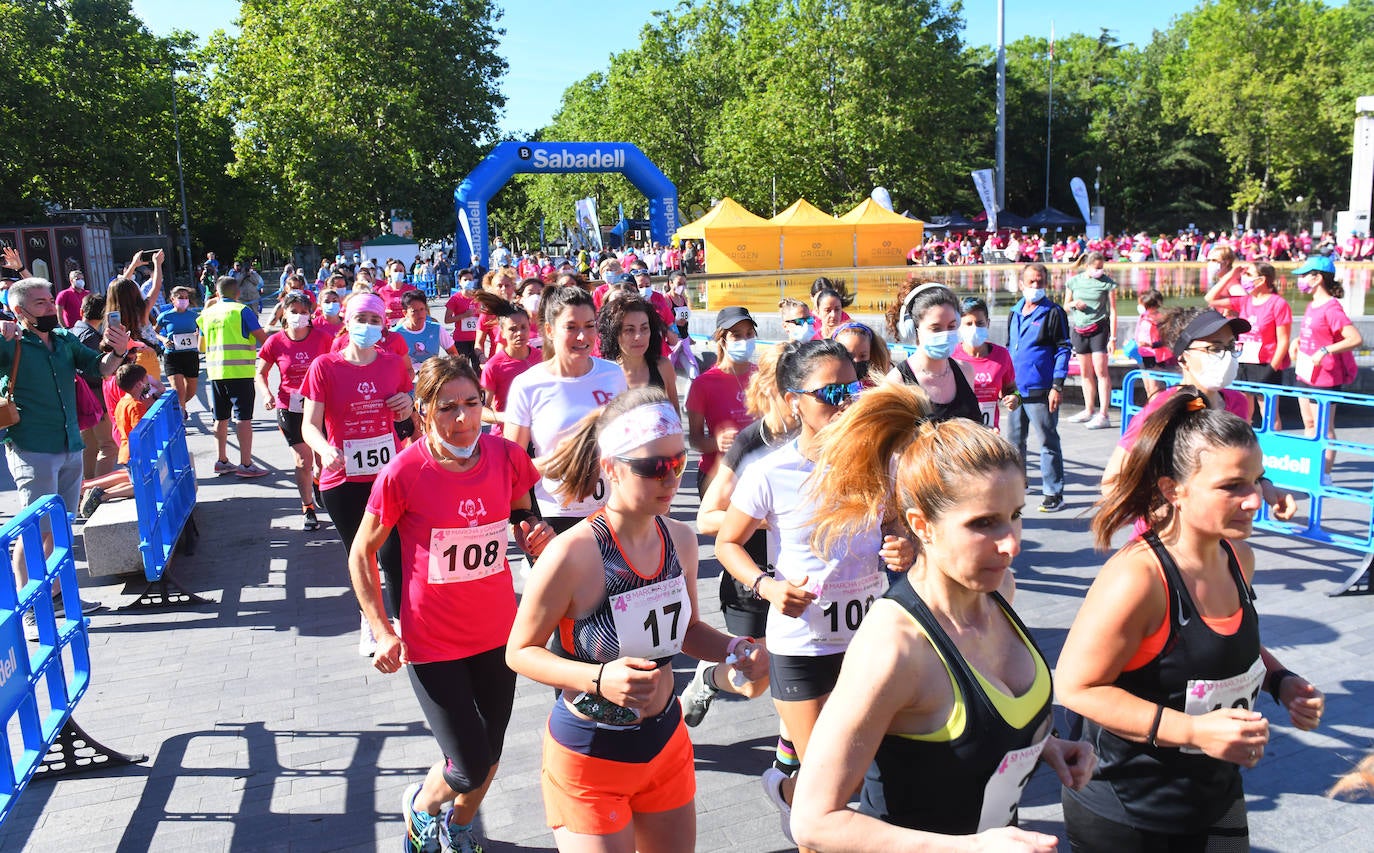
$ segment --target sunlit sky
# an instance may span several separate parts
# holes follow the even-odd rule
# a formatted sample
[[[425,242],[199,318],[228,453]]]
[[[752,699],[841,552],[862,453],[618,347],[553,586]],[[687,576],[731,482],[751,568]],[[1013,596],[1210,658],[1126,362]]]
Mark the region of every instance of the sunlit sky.
[[[546,0],[505,0],[499,4],[505,10],[500,25],[506,32],[500,49],[510,67],[501,84],[508,100],[500,126],[503,131],[533,131],[545,125],[557,110],[565,87],[594,71],[606,69],[610,55],[637,45],[640,31],[655,10],[676,7],[667,0],[586,5]],[[1048,36],[1052,25],[1059,36],[1073,32],[1096,35],[1103,27],[1113,31],[1120,41],[1139,44],[1149,40],[1154,30],[1166,28],[1174,17],[1198,4],[1181,0],[1161,0],[1151,3],[1113,4],[1083,0],[1010,0],[1006,4],[1006,38],[1009,43],[1024,35]],[[239,10],[238,0],[133,0],[134,10],[153,32],[161,34],[183,28],[205,36],[217,29],[232,29]],[[990,45],[996,43],[997,0],[971,0],[964,4],[965,40],[971,44]]]

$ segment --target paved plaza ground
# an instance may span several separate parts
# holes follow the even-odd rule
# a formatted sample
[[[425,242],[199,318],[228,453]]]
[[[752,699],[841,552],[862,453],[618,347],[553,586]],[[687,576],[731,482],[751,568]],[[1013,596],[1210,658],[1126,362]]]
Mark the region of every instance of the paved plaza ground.
[[[440,757],[404,675],[381,675],[357,651],[358,611],[347,581],[344,553],[331,526],[303,533],[287,449],[267,413],[256,421],[255,456],[273,475],[253,482],[210,475],[215,449],[203,401],[191,405],[190,442],[200,467],[199,549],[172,564],[179,581],[211,603],[162,611],[120,611],[136,591],[121,584],[84,587],[81,594],[108,605],[91,619],[93,684],[74,716],[91,735],[118,750],[149,755],[146,763],[31,785],[0,832],[0,851],[399,850],[403,833],[399,804],[402,791]],[[1261,766],[1245,774],[1254,849],[1273,851],[1367,851],[1374,847],[1374,801],[1336,802],[1321,796],[1333,780],[1374,747],[1374,597],[1327,597],[1326,593],[1361,557],[1262,534],[1254,539],[1259,562],[1256,582],[1263,637],[1288,667],[1312,679],[1329,697],[1321,730],[1300,734],[1267,698],[1260,705],[1275,729]],[[1017,608],[1053,662],[1102,556],[1090,549],[1087,512],[1116,433],[1062,423],[1069,478],[1064,511],[1041,515],[1033,465],[1018,577]],[[771,758],[777,723],[770,701],[721,700],[692,735],[696,752],[699,851],[768,851],[788,848],[757,780]],[[539,789],[540,741],[551,700],[550,689],[521,678],[502,766],[478,820],[490,851],[551,850]],[[1028,788],[1022,814],[1030,828],[1062,835],[1058,785],[1042,767]],[[706,618],[719,627],[717,565],[705,540],[699,593]],[[689,490],[674,504],[677,518],[693,518],[696,492]],[[0,509],[10,516],[19,508],[13,489],[0,495]],[[685,685],[695,662],[678,659],[678,686]],[[1374,427],[1348,435],[1374,441]]]

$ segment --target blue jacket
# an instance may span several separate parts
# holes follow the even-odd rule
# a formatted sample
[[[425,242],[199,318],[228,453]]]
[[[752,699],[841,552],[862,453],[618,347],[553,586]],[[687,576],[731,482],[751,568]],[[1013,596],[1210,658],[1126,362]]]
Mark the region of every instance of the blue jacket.
[[[1067,372],[1071,350],[1069,340],[1069,325],[1064,309],[1047,296],[1038,302],[1030,314],[1024,314],[1025,299],[1018,300],[1011,310],[1008,322],[1008,346],[1014,367],[1018,390],[1023,394],[1047,391],[1053,387],[1062,387]]]

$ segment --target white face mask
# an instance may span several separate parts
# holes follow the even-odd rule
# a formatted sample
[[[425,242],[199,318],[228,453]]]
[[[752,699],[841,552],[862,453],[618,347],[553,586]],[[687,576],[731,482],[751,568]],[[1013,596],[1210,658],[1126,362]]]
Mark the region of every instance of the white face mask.
[[[85,280],[82,278],[77,278],[73,283],[73,285],[76,289],[81,290],[85,289]]]
[[[1217,261],[1209,261],[1207,264],[1207,268],[1210,278],[1214,278],[1218,276],[1221,270],[1221,263]]]
[[[536,313],[540,302],[541,295],[537,294],[529,294],[522,298],[521,305],[532,319],[538,315]]]
[[[1136,307],[1138,315],[1143,316],[1147,313],[1147,309],[1142,305],[1138,303]]]
[[[1190,372],[1200,388],[1213,393],[1229,386],[1237,376],[1239,364],[1237,354],[1233,352],[1214,354],[1204,351],[1190,350],[1187,354]]]
[[[288,312],[285,316],[288,327],[294,329],[300,329],[308,327],[311,322],[311,318],[309,314],[303,314],[292,312]]]

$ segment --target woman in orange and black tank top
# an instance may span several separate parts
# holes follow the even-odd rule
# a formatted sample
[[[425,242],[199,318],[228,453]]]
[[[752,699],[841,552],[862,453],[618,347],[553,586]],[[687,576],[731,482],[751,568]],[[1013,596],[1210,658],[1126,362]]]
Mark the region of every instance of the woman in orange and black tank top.
[[[558,480],[572,501],[588,497],[604,475],[609,484],[606,506],[557,537],[542,554],[524,592],[507,647],[507,662],[516,672],[559,689],[545,735],[542,779],[547,820],[560,849],[581,851],[646,850],[689,852],[695,847],[695,781],[692,748],[674,690],[672,660],[679,652],[718,663],[734,655],[747,683],[760,681],[769,667],[764,647],[721,633],[700,619],[697,603],[697,536],[686,524],[666,518],[686,464],[686,444],[678,412],[661,389],[646,387],[622,393],[603,409],[589,414],[547,460],[544,473]],[[556,630],[559,654],[545,647]]]
[[[1249,849],[1247,820],[1239,767],[1256,767],[1269,739],[1268,722],[1254,709],[1262,688],[1287,709],[1294,726],[1309,731],[1320,722],[1325,698],[1307,681],[1285,669],[1261,644],[1252,588],[1255,556],[1245,542],[1261,500],[1262,458],[1253,430],[1239,416],[1209,408],[1201,392],[1185,387],[1149,415],[1118,477],[1110,483],[1093,524],[1098,547],[1106,549],[1113,533],[1140,517],[1152,520],[1147,531],[1112,557],[1094,582],[1068,636],[1056,673],[1059,700],[1085,718],[1085,736],[1097,748],[1099,763],[1091,781],[1080,791],[1063,791],[1065,821],[1073,850],[1192,850],[1222,853]]]

